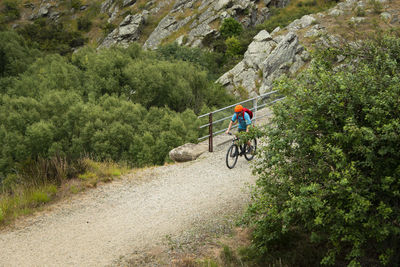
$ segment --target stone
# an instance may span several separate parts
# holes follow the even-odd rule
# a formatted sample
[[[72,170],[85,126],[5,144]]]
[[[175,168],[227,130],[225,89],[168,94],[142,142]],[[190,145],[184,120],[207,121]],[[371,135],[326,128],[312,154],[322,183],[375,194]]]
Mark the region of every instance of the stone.
[[[361,23],[366,20],[364,17],[352,17],[350,20],[350,22],[357,24]]]
[[[105,0],[101,5],[101,13],[109,13],[109,10],[112,6],[114,4],[114,0]]]
[[[320,25],[318,24],[316,25],[315,25],[309,30],[304,34],[304,37],[316,37],[321,35],[325,33],[326,33],[326,29]]]
[[[123,7],[126,7],[134,4],[135,2],[136,4],[136,0],[124,0],[123,3]]]
[[[267,7],[262,8],[259,12],[260,13],[256,16],[256,20],[254,24],[254,25],[258,25],[263,23],[270,17],[271,13],[269,8]]]
[[[282,29],[278,26],[278,27],[275,28],[271,33],[271,35],[273,35],[277,33]]]
[[[173,160],[177,162],[184,162],[191,161],[196,159],[202,154],[208,150],[208,146],[199,144],[188,143],[173,149],[169,152],[169,157]]]
[[[182,46],[184,44],[184,40],[185,36],[183,35],[179,36],[175,41],[179,46]]]
[[[108,23],[110,23],[114,21],[117,17],[119,10],[119,6],[115,4],[110,10],[111,15],[109,19],[108,18]]]
[[[296,31],[307,27],[311,25],[312,23],[316,22],[316,19],[313,17],[309,15],[306,15],[301,18],[302,19],[297,19],[287,26],[288,29],[292,31]]]
[[[80,8],[81,11],[83,11],[87,9],[88,7],[88,5],[82,5]]]
[[[380,16],[383,20],[387,21],[391,20],[392,16],[389,12],[384,12],[380,14]]]
[[[220,0],[215,4],[214,9],[217,11],[219,11],[224,8],[228,7],[232,5],[232,0]]]
[[[191,44],[191,47],[201,47],[202,45],[202,41],[207,38],[213,38],[213,36],[217,37],[218,32],[214,29],[210,27],[208,23],[204,23],[200,25],[199,25],[188,33],[188,43]]]
[[[263,0],[264,3],[267,7],[271,2],[271,0]]]
[[[336,17],[341,15],[345,13],[341,10],[334,8],[335,9],[331,9],[328,14],[331,16],[332,16]]]
[[[399,23],[400,20],[398,15],[394,15],[391,20],[390,23],[392,24]]]

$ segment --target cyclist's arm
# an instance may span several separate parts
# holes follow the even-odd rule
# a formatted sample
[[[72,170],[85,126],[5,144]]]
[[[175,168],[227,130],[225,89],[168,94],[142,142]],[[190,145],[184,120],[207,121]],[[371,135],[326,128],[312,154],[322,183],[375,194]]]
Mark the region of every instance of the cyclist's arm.
[[[228,129],[226,131],[227,135],[228,134],[232,126],[233,125],[237,123],[237,118],[235,113],[232,117],[232,119],[229,124]]]
[[[230,121],[228,128],[226,131],[227,135],[228,134],[231,128],[234,123],[233,121]]]

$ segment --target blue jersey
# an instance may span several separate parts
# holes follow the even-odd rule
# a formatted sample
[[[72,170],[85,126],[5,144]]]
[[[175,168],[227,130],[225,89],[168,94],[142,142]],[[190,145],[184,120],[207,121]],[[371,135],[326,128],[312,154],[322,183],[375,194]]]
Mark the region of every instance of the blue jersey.
[[[246,130],[247,126],[250,125],[251,125],[251,120],[249,114],[246,112],[244,112],[244,119],[242,115],[239,115],[239,116],[235,113],[232,118],[232,120],[234,123],[237,119],[239,123],[238,129]]]

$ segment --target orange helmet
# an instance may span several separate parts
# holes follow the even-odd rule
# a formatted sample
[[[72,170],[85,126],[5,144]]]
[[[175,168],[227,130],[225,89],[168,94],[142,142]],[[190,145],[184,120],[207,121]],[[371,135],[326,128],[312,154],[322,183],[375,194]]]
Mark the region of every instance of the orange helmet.
[[[237,105],[236,107],[235,105],[234,112],[242,112],[243,108],[242,105]]]

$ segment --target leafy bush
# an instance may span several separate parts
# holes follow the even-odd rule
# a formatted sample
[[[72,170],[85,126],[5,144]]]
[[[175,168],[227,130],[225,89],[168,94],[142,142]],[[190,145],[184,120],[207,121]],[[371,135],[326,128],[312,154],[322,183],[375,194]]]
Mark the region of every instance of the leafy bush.
[[[227,38],[225,42],[226,46],[226,55],[229,57],[241,57],[239,56],[243,54],[243,47],[242,47],[240,42],[236,37],[232,36],[232,37]]]
[[[80,0],[69,0],[69,2],[70,8],[74,8],[75,10],[79,10],[82,5],[82,1]]]
[[[62,23],[55,24],[48,22],[45,18],[35,20],[34,24],[28,24],[18,29],[18,33],[22,35],[31,45],[38,44],[40,50],[48,52],[54,52],[59,54],[64,55],[71,53],[73,49],[81,46],[85,43],[85,39],[80,31],[73,31],[66,29]]]
[[[20,15],[18,4],[16,1],[7,0],[2,4],[4,5],[2,10],[1,11],[2,18],[0,21],[0,23],[5,23],[19,19]]]
[[[90,29],[92,25],[92,23],[89,17],[85,16],[78,18],[77,24],[78,28],[78,30],[88,32]]]
[[[18,74],[24,72],[27,68],[35,59],[35,58],[40,56],[39,50],[32,49],[27,46],[25,41],[22,37],[17,34],[13,32],[0,32],[0,77],[13,76]]]
[[[283,80],[276,86],[287,98],[274,107],[273,124],[266,128],[266,146],[261,149],[261,161],[255,170],[259,175],[254,204],[248,209],[254,225],[254,246],[264,260],[283,259],[286,264],[308,266],[327,265],[344,266],[398,266],[400,262],[399,250],[400,246],[400,208],[398,201],[400,194],[400,106],[399,101],[400,39],[390,37],[378,38],[374,41],[367,42],[359,48],[326,50],[318,54],[311,70],[295,80]],[[337,69],[331,61],[339,54],[347,56],[347,64]]]
[[[222,23],[220,28],[220,32],[221,34],[225,39],[233,36],[237,36],[240,35],[243,30],[243,28],[241,24],[233,18],[226,18]]]
[[[209,72],[210,77],[211,81],[216,79],[223,74],[221,71],[222,56],[220,53],[210,52],[204,50],[199,48],[192,48],[184,46],[180,46],[175,43],[162,46],[157,49],[157,54],[161,55],[162,58],[166,60],[178,60],[187,61],[195,64],[205,69]]]
[[[89,48],[82,49],[71,56],[71,60],[56,54],[39,58],[28,66],[24,72],[18,71],[18,77],[8,76],[0,80],[5,85],[0,94],[0,145],[2,149],[0,156],[0,181],[7,190],[12,190],[12,184],[42,184],[48,181],[59,184],[64,179],[78,175],[84,168],[80,167],[81,158],[88,155],[95,160],[110,160],[118,162],[126,162],[131,166],[139,166],[162,164],[167,160],[169,150],[186,142],[196,142],[199,135],[198,127],[199,123],[195,114],[203,108],[230,104],[233,100],[222,87],[210,82],[208,72],[188,61],[170,60],[162,60],[153,52],[144,52],[139,45],[133,45],[127,48],[114,48],[97,51]],[[25,56],[25,47],[16,45],[13,54]]]
[[[329,8],[336,4],[335,0],[331,0],[327,1],[323,0],[311,0],[309,1],[293,1],[287,6],[283,8],[277,8],[275,7],[271,8],[271,16],[263,24],[256,26],[257,30],[262,30],[264,29],[271,33],[278,26],[282,28],[288,25],[296,19],[298,19],[305,15],[316,13],[320,12]]]

